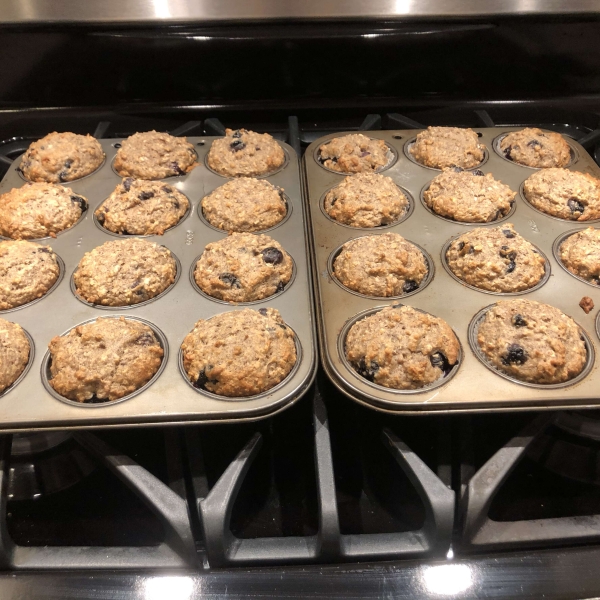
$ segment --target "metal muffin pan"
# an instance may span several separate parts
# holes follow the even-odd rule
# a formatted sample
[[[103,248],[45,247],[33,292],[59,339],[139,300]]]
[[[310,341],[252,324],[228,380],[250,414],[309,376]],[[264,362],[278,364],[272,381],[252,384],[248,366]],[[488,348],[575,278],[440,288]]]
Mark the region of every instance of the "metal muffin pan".
[[[390,227],[367,229],[343,226],[326,217],[320,205],[325,192],[339,183],[347,176],[324,169],[315,159],[318,145],[343,133],[328,135],[312,143],[305,154],[306,187],[311,215],[315,287],[317,298],[318,335],[324,368],[337,387],[354,400],[381,411],[403,414],[411,414],[600,407],[600,373],[595,348],[599,341],[600,318],[597,314],[600,307],[600,290],[576,278],[558,265],[552,248],[556,239],[565,232],[586,227],[588,223],[554,219],[535,210],[520,196],[521,185],[535,170],[509,161],[494,151],[494,141],[500,135],[521,129],[517,127],[475,128],[488,151],[484,162],[476,168],[493,175],[516,192],[515,209],[508,219],[486,224],[464,224],[439,217],[427,210],[421,202],[416,202],[412,213],[407,219]],[[555,306],[574,319],[587,333],[590,362],[587,374],[558,388],[529,386],[501,376],[483,364],[475,354],[469,342],[469,326],[475,315],[490,304],[490,294],[470,287],[452,277],[443,264],[442,249],[449,240],[478,226],[492,227],[505,222],[513,223],[516,231],[539,248],[550,265],[548,280],[534,289],[518,295]],[[406,304],[444,319],[456,333],[462,346],[462,359],[455,375],[441,385],[409,394],[375,385],[358,375],[346,361],[340,336],[357,317],[369,310],[399,303]],[[330,256],[346,241],[365,235],[389,232],[396,232],[422,248],[432,257],[435,271],[432,281],[415,293],[398,298],[370,298],[353,293],[333,280],[330,270]],[[404,146],[418,134],[414,129],[364,132],[369,137],[382,139],[397,151],[398,161],[380,174],[390,177],[414,198],[419,198],[422,191],[440,171],[419,165],[407,157]],[[584,149],[574,140],[567,139],[574,152],[574,161],[568,168],[600,177],[600,169]],[[596,308],[588,315],[578,306],[583,296],[592,297]],[[513,298],[515,294],[494,294],[496,300]]]
[[[27,373],[0,397],[0,432],[11,432],[56,429],[162,425],[181,423],[224,422],[260,419],[278,412],[302,396],[311,383],[316,369],[316,355],[306,223],[299,163],[293,149],[282,143],[288,159],[286,166],[266,179],[284,189],[291,211],[289,218],[268,232],[294,258],[295,276],[282,293],[254,304],[249,308],[271,307],[279,310],[284,320],[296,332],[299,359],[291,374],[279,385],[263,394],[247,398],[227,398],[194,389],[184,378],[179,367],[179,347],[197,320],[246,307],[220,302],[198,293],[187,276],[182,276],[159,297],[132,307],[97,307],[78,299],[71,288],[72,275],[84,253],[108,241],[132,236],[116,236],[96,224],[92,215],[122,179],[111,169],[120,139],[101,139],[101,144],[107,156],[103,166],[93,174],[79,180],[63,184],[89,199],[89,208],[81,222],[54,238],[46,238],[39,243],[50,245],[64,262],[63,277],[52,293],[29,305],[9,311],[0,311],[0,317],[18,323],[30,334],[37,350]],[[43,370],[47,360],[46,352],[50,340],[77,325],[101,317],[120,316],[146,320],[164,334],[169,351],[163,362],[162,373],[141,390],[123,400],[112,402],[84,405],[56,397],[44,384]],[[187,196],[192,206],[180,223],[159,236],[144,236],[144,238],[167,247],[179,261],[177,274],[187,274],[207,244],[226,237],[226,232],[215,230],[199,218],[197,208],[201,198],[229,180],[205,168],[205,157],[215,137],[188,137],[198,153],[198,166],[186,175],[164,179]],[[25,184],[17,169],[20,159],[18,157],[0,183],[0,194]]]

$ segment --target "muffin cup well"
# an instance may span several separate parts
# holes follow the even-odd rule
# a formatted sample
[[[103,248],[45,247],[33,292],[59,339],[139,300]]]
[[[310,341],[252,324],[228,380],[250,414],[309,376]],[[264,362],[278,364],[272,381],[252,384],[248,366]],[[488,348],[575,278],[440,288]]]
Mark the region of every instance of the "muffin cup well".
[[[499,296],[517,296],[530,293],[542,287],[549,279],[551,275],[551,265],[549,260],[539,247],[533,244],[532,245],[544,260],[544,275],[536,285],[524,290],[512,292],[497,292],[483,289],[472,285],[459,278],[452,270],[448,264],[447,255],[448,250],[452,242],[464,234],[464,232],[454,236],[446,241],[441,251],[441,261],[444,268],[451,277],[459,283],[473,290],[483,293]]]
[[[42,360],[41,369],[41,378],[44,386],[48,393],[61,402],[74,406],[85,408],[101,408],[107,406],[112,406],[130,399],[140,394],[149,388],[160,376],[164,370],[168,361],[169,351],[167,339],[163,332],[156,326],[152,323],[142,318],[124,315],[113,315],[99,318],[111,318],[118,319],[122,316],[126,319],[139,322],[149,327],[155,335],[164,353],[161,363],[158,369],[151,379],[143,386],[131,393],[118,399],[112,401],[106,400],[79,402],[69,399],[57,393],[49,382],[51,378],[50,368],[51,364],[51,358],[50,351],[47,350]],[[79,326],[95,322],[98,317],[81,322],[61,334],[60,337],[64,337],[73,329]]]
[[[509,134],[506,132],[497,136],[493,141],[492,146],[496,154],[504,160],[514,165],[535,171],[543,169],[545,167],[533,167],[519,163],[510,159],[505,156],[500,147],[501,141]],[[576,149],[567,137],[561,134],[563,138],[567,143],[570,149],[570,160],[565,168],[568,168],[574,164],[579,160],[579,155]]]
[[[569,270],[567,268],[562,261],[561,256],[561,247],[567,238],[581,231],[583,231],[588,228],[583,228],[570,230],[561,234],[553,243],[552,250],[554,257],[561,268],[571,276],[596,289],[598,289],[600,286],[575,274]]]
[[[343,364],[353,376],[376,390],[394,393],[400,395],[412,395],[422,393],[427,393],[449,382],[457,373],[461,365],[463,357],[463,351],[461,342],[457,334],[453,331],[459,346],[458,358],[456,363],[448,374],[442,377],[430,384],[417,389],[402,390],[383,386],[369,381],[358,373],[347,358],[345,350],[347,335],[353,325],[363,319],[379,312],[388,306],[380,306],[360,312],[345,323],[338,337],[338,353]],[[432,314],[418,308],[412,307],[413,309],[425,314]],[[397,307],[402,307],[401,302],[390,306]]]
[[[428,166],[421,163],[416,160],[410,151],[416,140],[416,136],[406,141],[403,148],[406,157],[413,163],[423,168],[428,169],[435,171],[442,172],[443,169],[439,168],[433,167]],[[481,162],[474,166],[463,170],[467,171],[471,171],[479,168],[487,162],[489,158],[489,152],[486,146],[483,152],[484,152],[484,156]]]
[[[23,328],[21,328],[27,339],[30,347],[28,360],[23,370],[19,376],[15,380],[15,381],[1,392],[0,393],[0,398],[2,398],[11,391],[24,379],[31,368],[35,357],[35,344],[33,339],[31,335]]]
[[[486,314],[496,304],[492,304],[485,307],[475,314],[470,323],[468,329],[468,336],[469,344],[473,352],[479,361],[493,373],[507,380],[522,386],[539,389],[559,389],[572,386],[580,382],[587,377],[593,368],[595,360],[595,354],[594,347],[588,334],[582,327],[578,325],[586,347],[587,357],[584,367],[580,374],[573,378],[565,382],[554,384],[539,384],[522,381],[496,368],[489,362],[478,344],[477,339],[479,327]]]
[[[341,252],[346,242],[338,247],[331,253],[327,263],[328,272],[332,280],[343,289],[349,293],[365,298],[373,300],[386,300],[403,299],[418,293],[427,287],[432,280],[435,274],[435,268],[433,260],[426,250],[419,245],[409,240],[405,240],[417,248],[422,254],[426,262],[428,271],[418,288],[411,292],[394,296],[370,296],[346,287],[336,276],[334,270],[334,261]],[[370,237],[368,236],[360,236],[349,241],[363,237]]]
[[[388,160],[387,164],[380,168],[373,171],[369,171],[369,173],[380,173],[391,168],[397,161],[399,157],[397,151],[393,147],[386,143],[387,149],[387,156]],[[328,168],[321,162],[320,153],[320,147],[318,146],[314,149],[313,157],[314,161],[323,169],[327,171],[344,177],[355,174],[351,172],[339,171]],[[333,137],[320,145],[325,145],[331,142],[335,137]],[[377,142],[379,138],[368,138]],[[342,135],[336,137],[343,137]]]
[[[253,177],[259,179],[270,177],[283,170],[288,166],[290,160],[289,155],[286,149],[277,142],[283,150],[284,156],[284,160],[282,164],[278,167],[266,173],[259,175],[241,175],[232,178],[242,177]],[[216,175],[225,179],[233,179],[228,175],[224,175],[218,172],[209,166],[208,159],[210,151],[206,153],[204,160],[204,164],[207,169]],[[211,147],[212,149],[212,142]]]

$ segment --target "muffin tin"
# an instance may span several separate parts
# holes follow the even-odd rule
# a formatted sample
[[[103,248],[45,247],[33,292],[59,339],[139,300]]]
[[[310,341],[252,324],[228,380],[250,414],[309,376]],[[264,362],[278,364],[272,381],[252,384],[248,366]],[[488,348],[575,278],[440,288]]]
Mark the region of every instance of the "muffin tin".
[[[20,324],[32,338],[32,357],[26,373],[0,396],[0,432],[29,430],[109,427],[248,420],[266,417],[284,408],[302,396],[312,381],[316,367],[316,357],[306,227],[299,162],[293,148],[282,143],[288,158],[284,167],[267,177],[268,181],[283,188],[291,210],[289,216],[267,232],[286,249],[294,261],[294,277],[282,293],[252,304],[251,308],[270,307],[278,309],[285,321],[296,333],[298,362],[284,381],[265,393],[245,398],[229,398],[198,390],[187,382],[179,366],[180,345],[198,320],[244,307],[221,302],[198,293],[187,276],[193,263],[208,243],[224,238],[227,234],[210,226],[199,217],[198,206],[202,198],[229,180],[206,168],[204,159],[215,137],[188,137],[198,153],[198,166],[186,175],[163,179],[188,197],[192,207],[179,223],[160,236],[139,236],[167,247],[178,260],[178,280],[157,298],[131,307],[98,307],[76,298],[71,285],[72,275],[84,253],[119,236],[105,230],[95,222],[93,214],[121,180],[111,167],[121,139],[99,139],[106,154],[106,161],[96,172],[84,178],[63,184],[89,199],[89,208],[81,222],[52,239],[34,240],[51,246],[61,261],[61,282],[48,295],[23,307],[0,312],[0,317]],[[146,386],[123,399],[112,402],[78,404],[58,396],[47,384],[48,344],[54,336],[63,334],[75,326],[100,317],[121,317],[144,320],[162,334],[161,343],[165,350],[165,357],[157,375]],[[0,183],[0,194],[25,184],[17,169],[20,161],[18,157]]]
[[[536,170],[512,162],[497,153],[495,140],[518,127],[475,128],[487,149],[485,161],[473,168],[493,175],[516,192],[515,206],[509,217],[488,224],[464,224],[436,216],[417,200],[411,214],[404,220],[394,225],[369,229],[348,227],[334,222],[324,214],[321,205],[325,193],[347,176],[324,169],[315,159],[319,145],[344,133],[326,136],[312,143],[305,153],[306,186],[311,216],[314,255],[313,272],[317,296],[318,335],[324,368],[337,387],[352,399],[381,411],[404,414],[537,409],[600,407],[600,374],[596,360],[600,321],[600,289],[580,280],[560,266],[553,248],[555,241],[565,233],[591,226],[584,222],[558,220],[534,210],[522,196],[522,182]],[[574,319],[585,330],[588,349],[588,362],[582,376],[560,386],[532,386],[500,375],[479,359],[468,330],[476,315],[490,305],[491,299],[513,298],[515,294],[491,293],[471,288],[447,273],[442,250],[450,239],[475,227],[493,227],[506,222],[513,223],[516,231],[539,248],[547,260],[547,275],[539,286],[518,295],[555,306]],[[462,356],[456,369],[438,385],[418,391],[391,390],[371,383],[354,371],[343,355],[345,333],[355,321],[379,308],[402,303],[443,318],[453,329],[462,345]],[[395,232],[424,249],[433,258],[434,274],[429,284],[406,296],[386,299],[365,297],[346,289],[332,278],[331,257],[347,241],[362,236],[389,232]],[[368,137],[383,139],[393,149],[399,160],[380,173],[391,178],[414,198],[420,198],[423,190],[442,171],[419,165],[408,157],[407,150],[418,132],[414,129],[364,132]],[[584,149],[574,140],[568,139],[574,160],[568,168],[600,177],[600,169]],[[596,306],[587,316],[578,304],[583,296],[591,297]]]

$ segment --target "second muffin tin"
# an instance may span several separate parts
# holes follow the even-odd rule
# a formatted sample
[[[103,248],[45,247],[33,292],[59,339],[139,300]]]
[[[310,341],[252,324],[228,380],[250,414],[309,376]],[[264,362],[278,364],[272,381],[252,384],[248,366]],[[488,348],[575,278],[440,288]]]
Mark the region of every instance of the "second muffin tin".
[[[456,412],[531,409],[583,408],[600,406],[600,375],[595,348],[599,341],[596,320],[600,306],[600,289],[582,281],[560,267],[553,252],[553,243],[566,232],[583,229],[595,223],[559,220],[543,214],[531,207],[521,194],[522,184],[535,170],[509,161],[495,152],[495,142],[501,135],[521,129],[516,127],[475,128],[487,149],[486,158],[478,168],[510,186],[516,193],[514,212],[499,222],[484,224],[466,224],[447,220],[432,213],[418,200],[411,215],[396,225],[377,228],[354,228],[337,224],[325,215],[321,205],[324,194],[347,176],[324,169],[314,158],[319,144],[345,133],[326,136],[315,141],[307,150],[304,158],[314,246],[314,277],[316,285],[319,341],[324,368],[338,388],[353,399],[377,409],[393,413]],[[471,288],[452,277],[443,266],[442,250],[447,241],[476,227],[493,227],[506,222],[513,223],[516,231],[540,249],[548,260],[549,272],[546,280],[531,291],[519,293],[518,297],[532,299],[555,306],[574,319],[585,331],[590,350],[585,375],[558,387],[534,387],[498,375],[480,361],[470,344],[469,327],[474,317],[492,302],[516,296],[512,294],[492,294]],[[443,318],[455,331],[463,348],[459,366],[451,378],[426,390],[408,391],[391,390],[371,383],[354,371],[343,355],[343,336],[353,322],[376,309],[395,304],[405,304]],[[375,235],[394,231],[424,249],[433,259],[435,273],[431,282],[405,298],[371,298],[353,293],[334,281],[330,272],[332,255],[347,241],[365,235]],[[423,190],[441,171],[422,166],[407,157],[406,150],[419,130],[361,131],[368,137],[383,139],[399,159],[380,174],[390,177],[414,198],[420,198]],[[573,151],[573,161],[568,168],[600,177],[600,169],[584,149],[574,140],[566,138]],[[590,296],[596,305],[592,312],[585,314],[578,304],[583,296]]]

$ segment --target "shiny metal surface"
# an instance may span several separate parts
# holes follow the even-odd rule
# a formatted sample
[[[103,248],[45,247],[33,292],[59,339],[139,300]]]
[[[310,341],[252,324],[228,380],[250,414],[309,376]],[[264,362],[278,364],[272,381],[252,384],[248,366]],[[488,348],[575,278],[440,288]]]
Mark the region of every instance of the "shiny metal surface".
[[[600,402],[600,370],[596,359],[588,375],[557,388],[535,388],[503,378],[480,362],[469,345],[469,325],[474,315],[494,301],[515,296],[510,294],[491,295],[468,287],[454,278],[443,268],[442,251],[448,239],[485,224],[465,224],[442,219],[428,211],[421,202],[417,202],[410,217],[395,226],[370,230],[370,234],[392,231],[419,245],[433,258],[436,273],[428,286],[405,298],[388,299],[361,297],[334,283],[328,267],[330,256],[341,244],[366,234],[364,229],[344,227],[326,218],[320,207],[324,192],[341,182],[345,176],[325,170],[314,158],[315,147],[343,133],[322,137],[309,146],[304,156],[315,253],[314,274],[318,296],[319,340],[324,368],[336,386],[353,399],[380,410],[396,413],[477,411],[597,407]],[[398,303],[405,304],[443,318],[454,330],[462,345],[463,353],[457,373],[438,387],[416,391],[393,390],[372,384],[355,372],[344,359],[342,336],[349,321],[359,313]],[[547,282],[521,296],[556,306],[575,320],[588,333],[591,363],[599,340],[595,321],[600,301],[600,291],[577,279],[558,265],[551,248],[558,236],[573,229],[573,222],[556,219],[534,210],[519,192],[523,182],[535,171],[505,159],[494,150],[493,143],[499,134],[520,129],[515,127],[475,128],[489,152],[487,159],[479,168],[517,191],[515,212],[505,222],[513,223],[517,232],[541,249],[548,261],[550,275]],[[364,132],[369,136],[383,139],[398,152],[399,160],[383,173],[416,198],[440,171],[424,167],[408,159],[403,150],[417,134],[416,129]],[[576,157],[570,169],[600,175],[600,169],[583,147],[568,138]],[[578,305],[583,295],[593,297],[596,309],[587,316]]]
[[[499,15],[526,15],[600,13],[600,7],[595,0],[520,0],[464,0],[449,2],[438,0],[346,0],[342,2],[324,2],[320,0],[304,0],[300,2],[291,0],[131,0],[124,2],[117,0],[104,0],[100,2],[72,0],[0,0],[0,23],[17,24],[68,22],[129,23],[158,23],[163,24],[201,22],[254,21],[289,19],[406,19],[448,17],[475,17]]]

